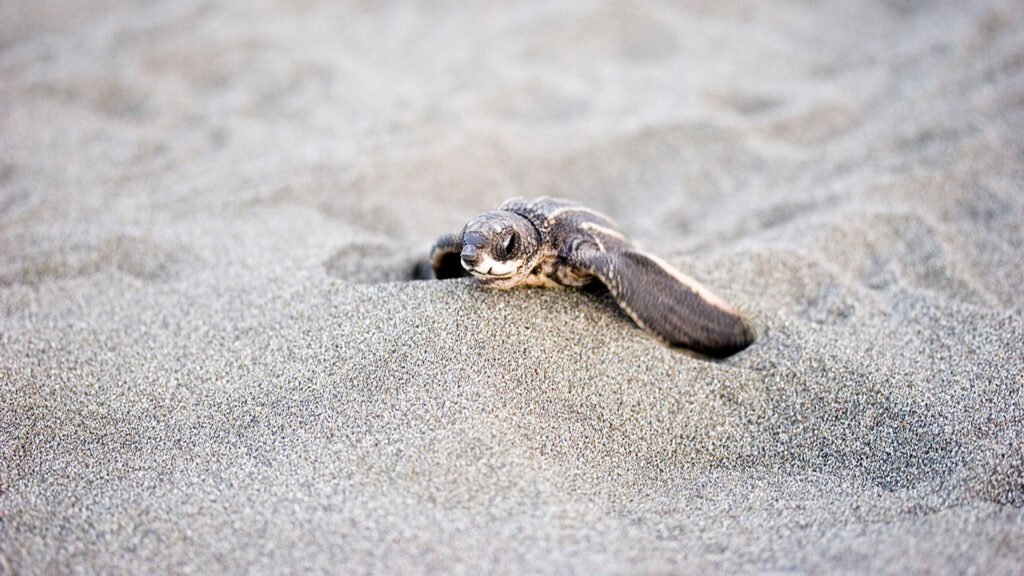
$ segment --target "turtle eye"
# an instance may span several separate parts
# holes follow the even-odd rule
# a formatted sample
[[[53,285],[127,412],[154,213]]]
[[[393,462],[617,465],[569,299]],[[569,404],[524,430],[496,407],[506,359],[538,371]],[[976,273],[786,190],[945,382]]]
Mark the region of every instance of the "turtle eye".
[[[506,257],[511,256],[515,248],[516,242],[516,235],[513,233],[504,241],[503,246],[503,252]]]

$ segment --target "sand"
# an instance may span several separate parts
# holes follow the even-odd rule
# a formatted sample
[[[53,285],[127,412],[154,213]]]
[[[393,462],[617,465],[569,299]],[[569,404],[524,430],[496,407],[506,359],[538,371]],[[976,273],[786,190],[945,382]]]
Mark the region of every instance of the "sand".
[[[33,0],[0,6],[0,573],[687,574],[725,573],[1021,574],[1024,545],[1024,11],[1019,2],[858,2],[440,3],[155,1],[71,3]],[[664,347],[636,327],[605,295],[565,290],[484,291],[469,280],[411,282],[410,271],[436,238],[513,195],[573,197],[614,217],[640,244],[686,271],[744,311],[760,332],[752,348],[718,363]]]

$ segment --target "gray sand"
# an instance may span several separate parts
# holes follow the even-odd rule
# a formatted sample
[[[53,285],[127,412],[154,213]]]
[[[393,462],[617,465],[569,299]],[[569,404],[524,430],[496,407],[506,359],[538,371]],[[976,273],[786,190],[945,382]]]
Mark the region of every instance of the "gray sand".
[[[594,573],[1023,573],[1024,543],[1024,8],[1018,1],[770,3],[533,4],[258,2],[36,2],[0,3],[0,573]],[[408,271],[435,239],[511,195],[569,196],[611,215],[644,246],[684,269],[745,311],[761,333],[754,347],[723,362],[711,362],[655,343],[599,294],[551,290],[485,291],[469,281],[411,282]]]

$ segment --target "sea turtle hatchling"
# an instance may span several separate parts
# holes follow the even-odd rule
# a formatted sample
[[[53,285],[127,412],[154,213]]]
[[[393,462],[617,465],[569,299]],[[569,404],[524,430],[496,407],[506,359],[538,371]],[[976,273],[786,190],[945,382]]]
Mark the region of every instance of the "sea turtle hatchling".
[[[724,357],[744,349],[753,341],[754,332],[734,308],[696,281],[659,258],[636,247],[608,217],[570,201],[542,197],[510,199],[496,208],[470,220],[461,232],[442,236],[432,249],[430,261],[434,277],[440,279],[471,275],[486,287],[506,289],[516,286],[582,287],[596,280],[605,285],[620,307],[639,325],[667,344],[684,347],[713,357]]]

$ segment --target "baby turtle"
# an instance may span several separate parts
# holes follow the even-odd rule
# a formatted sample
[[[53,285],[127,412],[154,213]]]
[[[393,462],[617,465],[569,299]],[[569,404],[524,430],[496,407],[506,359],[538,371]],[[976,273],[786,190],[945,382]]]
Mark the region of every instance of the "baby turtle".
[[[735,309],[696,281],[659,258],[636,247],[608,217],[570,201],[542,197],[510,199],[495,209],[471,219],[460,233],[442,236],[433,247],[430,259],[434,277],[441,279],[471,275],[486,287],[506,289],[516,286],[582,287],[596,280],[606,287],[622,309],[639,325],[667,344],[685,347],[713,357],[725,357],[746,348],[754,339],[753,331]]]

